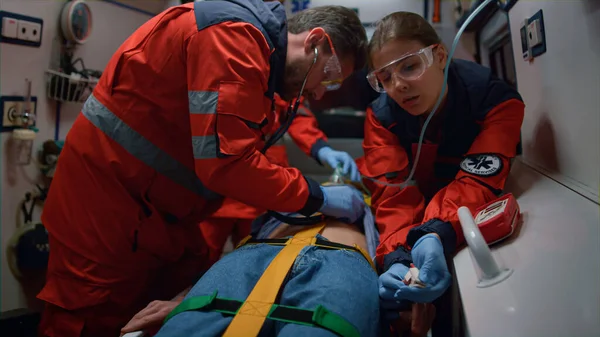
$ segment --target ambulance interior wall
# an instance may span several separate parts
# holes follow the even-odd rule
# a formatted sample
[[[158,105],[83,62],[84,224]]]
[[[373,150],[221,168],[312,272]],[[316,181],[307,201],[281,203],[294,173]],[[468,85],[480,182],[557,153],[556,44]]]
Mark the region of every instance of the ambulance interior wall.
[[[582,0],[580,1],[518,1],[509,12],[509,20],[516,66],[518,88],[526,104],[526,111],[522,129],[523,145],[523,155],[522,159],[525,163],[542,171],[556,180],[597,202],[600,185],[600,68],[598,64],[600,53],[600,0]],[[543,10],[547,49],[546,53],[536,58],[530,63],[523,60],[520,39],[520,28],[524,19],[533,15],[541,9]]]
[[[11,12],[43,19],[44,22],[41,47],[37,48],[4,43],[0,44],[0,95],[25,96],[25,78],[32,80],[32,95],[38,97],[37,112],[37,126],[39,130],[34,145],[34,151],[40,150],[42,142],[54,138],[56,102],[47,99],[44,72],[50,65],[59,32],[59,15],[64,1],[4,0],[0,3],[0,9]],[[1,294],[0,311],[29,307],[35,309],[39,309],[39,302],[28,298],[35,298],[36,285],[24,287],[15,279],[7,264],[6,245],[16,229],[18,208],[27,191],[36,191],[34,183],[38,181],[40,172],[33,160],[28,166],[17,166],[12,158],[11,133],[0,133],[0,178],[1,196],[0,249],[1,253],[0,288]],[[95,1],[88,1],[92,11],[93,25],[92,34],[86,43],[77,47],[75,57],[82,57],[87,68],[103,70],[113,53],[134,30],[151,17],[107,2]],[[82,104],[70,103],[63,103],[60,114],[59,138],[63,139],[80,111]],[[158,12],[164,8],[164,3],[158,5],[151,1],[137,4],[144,6],[144,10]],[[36,207],[33,218],[38,223],[41,209]]]

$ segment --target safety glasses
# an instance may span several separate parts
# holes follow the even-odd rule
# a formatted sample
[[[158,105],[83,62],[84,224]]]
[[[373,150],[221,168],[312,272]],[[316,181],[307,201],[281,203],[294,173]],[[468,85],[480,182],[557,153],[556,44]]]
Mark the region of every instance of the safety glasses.
[[[375,91],[382,93],[386,92],[385,88],[391,86],[394,77],[407,81],[411,81],[420,78],[423,74],[433,63],[433,49],[439,45],[435,44],[424,48],[414,53],[408,54],[401,57],[376,70],[370,72],[367,76],[368,82]]]
[[[343,81],[343,77],[342,72],[341,65],[332,42],[328,34],[325,34],[329,43],[331,51],[331,55],[325,64],[324,70],[325,74],[325,79],[321,83],[322,86],[325,87],[326,91],[331,91],[336,90],[340,88]]]

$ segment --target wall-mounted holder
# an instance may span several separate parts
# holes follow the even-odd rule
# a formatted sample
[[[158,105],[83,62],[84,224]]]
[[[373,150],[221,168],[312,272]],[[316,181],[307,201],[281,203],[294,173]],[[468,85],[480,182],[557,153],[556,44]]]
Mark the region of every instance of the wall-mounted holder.
[[[91,94],[99,79],[94,77],[85,78],[80,74],[76,73],[66,74],[59,71],[48,69],[46,72],[46,82],[48,98],[60,102],[73,102],[84,103],[89,96]]]

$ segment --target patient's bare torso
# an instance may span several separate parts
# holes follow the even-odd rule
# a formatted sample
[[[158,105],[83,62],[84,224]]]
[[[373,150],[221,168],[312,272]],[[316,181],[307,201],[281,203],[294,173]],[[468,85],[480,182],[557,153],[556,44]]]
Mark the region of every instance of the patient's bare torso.
[[[330,241],[350,246],[357,245],[367,251],[367,244],[365,235],[358,229],[356,225],[349,225],[337,220],[326,220],[326,227],[322,230],[321,235]],[[280,224],[269,236],[269,238],[282,238],[288,236],[292,236],[306,227],[303,226],[294,226],[286,224]]]

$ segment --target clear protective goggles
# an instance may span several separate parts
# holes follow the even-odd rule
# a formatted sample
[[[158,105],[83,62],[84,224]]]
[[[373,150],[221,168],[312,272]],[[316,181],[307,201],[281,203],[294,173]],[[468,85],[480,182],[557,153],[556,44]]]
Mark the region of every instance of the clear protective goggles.
[[[434,44],[419,50],[419,51],[405,55],[389,63],[378,69],[371,72],[367,75],[367,79],[372,88],[379,93],[385,93],[385,87],[389,87],[392,83],[393,77],[397,76],[400,79],[407,81],[416,80],[421,77],[426,70],[433,64],[433,48],[437,47],[440,44]]]
[[[341,65],[332,42],[328,34],[325,34],[329,43],[331,51],[331,55],[325,64],[324,70],[325,74],[325,80],[321,81],[321,85],[328,91],[332,91],[337,90],[341,87],[343,80]]]

